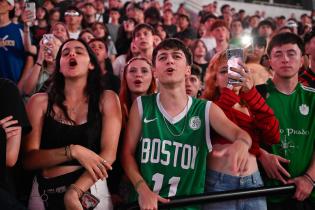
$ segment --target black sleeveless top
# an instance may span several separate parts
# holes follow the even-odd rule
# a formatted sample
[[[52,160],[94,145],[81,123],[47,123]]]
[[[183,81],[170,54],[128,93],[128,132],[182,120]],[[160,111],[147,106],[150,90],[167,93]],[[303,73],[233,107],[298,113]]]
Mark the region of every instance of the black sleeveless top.
[[[48,103],[47,112],[45,116],[44,121],[41,138],[41,142],[40,149],[53,149],[57,148],[64,147],[71,144],[80,145],[89,149],[90,149],[96,153],[100,153],[101,122],[100,120],[101,118],[99,112],[95,115],[99,115],[96,120],[92,120],[88,118],[88,122],[78,125],[70,125],[62,123],[56,120],[52,115],[52,108],[51,103]],[[60,164],[61,165],[81,165],[76,161],[71,161]],[[89,116],[91,111],[89,105]]]

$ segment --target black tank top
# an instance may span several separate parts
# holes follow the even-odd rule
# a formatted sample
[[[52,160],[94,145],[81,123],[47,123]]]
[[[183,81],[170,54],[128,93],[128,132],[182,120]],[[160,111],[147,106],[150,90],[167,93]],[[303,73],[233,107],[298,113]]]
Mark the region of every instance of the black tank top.
[[[45,116],[44,121],[42,132],[40,149],[53,149],[57,148],[64,147],[71,144],[80,145],[89,149],[97,153],[101,152],[100,151],[100,141],[101,131],[99,128],[102,126],[97,126],[97,128],[92,127],[92,123],[88,118],[88,122],[80,125],[70,125],[62,123],[58,121],[52,116],[51,112],[52,108],[50,102],[47,108],[47,112]],[[78,161],[70,161],[62,164],[60,165],[79,165]],[[94,120],[93,124],[96,122]]]

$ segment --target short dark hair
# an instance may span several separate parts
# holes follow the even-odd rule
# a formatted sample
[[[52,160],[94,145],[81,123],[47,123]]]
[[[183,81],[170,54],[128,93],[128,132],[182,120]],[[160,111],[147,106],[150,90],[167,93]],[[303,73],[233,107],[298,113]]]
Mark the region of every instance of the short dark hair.
[[[257,27],[258,29],[263,26],[266,25],[268,26],[274,31],[276,28],[274,24],[274,23],[267,19],[264,20],[260,22],[259,23]]]
[[[267,45],[267,41],[265,37],[261,36],[255,36],[253,39],[253,43],[255,47],[256,45],[262,47],[264,47],[264,49]]]
[[[202,80],[202,71],[201,67],[195,64],[192,64],[191,69],[191,75],[195,75],[201,82]]]
[[[177,50],[181,50],[185,55],[187,64],[190,66],[192,65],[193,57],[192,59],[192,54],[189,48],[185,46],[185,44],[181,41],[178,39],[174,38],[170,38],[164,40],[160,43],[154,48],[152,56],[152,63],[154,67],[156,63],[156,57],[159,51],[163,49],[168,50],[173,49]]]
[[[306,44],[311,41],[312,38],[315,37],[315,28],[313,28],[312,31],[308,32],[310,33],[305,34],[304,39],[304,44]]]
[[[205,23],[208,19],[216,19],[214,20],[218,19],[217,16],[211,13],[210,13],[206,15],[201,19],[201,23]]]
[[[141,23],[137,25],[136,26],[133,32],[133,40],[135,37],[136,33],[142,29],[147,29],[152,32],[153,36],[155,33],[154,28],[150,25],[145,23]]]
[[[95,38],[91,39],[88,43],[89,47],[91,43],[96,42],[100,42],[104,44],[106,51],[108,51],[108,47],[105,39],[103,38]]]
[[[304,44],[301,38],[297,35],[293,33],[288,32],[286,33],[281,33],[274,36],[271,40],[268,46],[267,53],[269,57],[270,57],[272,49],[277,46],[281,46],[287,44],[297,44],[300,50],[301,50],[301,54],[304,55],[305,51],[304,48]]]

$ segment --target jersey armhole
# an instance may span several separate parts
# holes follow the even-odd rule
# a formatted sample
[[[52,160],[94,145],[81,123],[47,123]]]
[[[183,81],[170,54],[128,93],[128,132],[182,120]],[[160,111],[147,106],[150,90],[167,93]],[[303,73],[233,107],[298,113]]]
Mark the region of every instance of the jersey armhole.
[[[142,119],[143,115],[143,109],[141,97],[140,95],[139,98],[138,96],[136,100],[137,102],[138,110],[140,119]]]
[[[212,103],[211,101],[207,101],[205,111],[205,136],[206,142],[208,149],[209,153],[210,152],[212,151],[212,147],[210,135],[210,121],[209,116],[210,108]]]

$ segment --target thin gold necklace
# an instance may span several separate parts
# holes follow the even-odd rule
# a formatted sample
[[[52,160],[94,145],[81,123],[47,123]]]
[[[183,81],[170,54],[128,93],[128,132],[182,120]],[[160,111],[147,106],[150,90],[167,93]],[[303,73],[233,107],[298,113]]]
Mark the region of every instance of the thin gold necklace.
[[[171,135],[175,137],[179,137],[184,133],[186,126],[187,121],[188,109],[188,100],[187,98],[186,109],[185,116],[185,120],[182,130],[177,134],[173,133],[169,127],[168,124],[167,120],[165,118],[163,112],[162,114],[164,122],[167,128]],[[161,100],[160,103],[162,106]]]

